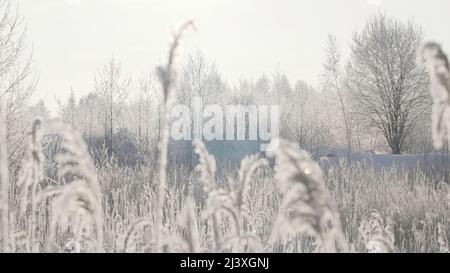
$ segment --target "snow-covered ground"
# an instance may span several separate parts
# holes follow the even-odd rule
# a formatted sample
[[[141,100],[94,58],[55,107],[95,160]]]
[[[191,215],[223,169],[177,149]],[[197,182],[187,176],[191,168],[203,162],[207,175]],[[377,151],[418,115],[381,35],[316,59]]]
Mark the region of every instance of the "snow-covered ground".
[[[360,164],[368,168],[383,169],[389,168],[410,169],[418,168],[422,170],[441,170],[450,167],[450,155],[446,154],[404,154],[400,155],[386,154],[379,154],[367,152],[351,152],[349,153],[347,149],[341,148],[321,146],[314,150],[312,155],[314,159],[321,162],[324,166],[328,166],[331,164],[338,164],[349,157],[351,164]]]
[[[439,171],[450,169],[450,155],[434,153],[435,154],[404,154],[400,155],[384,154],[379,154],[368,152],[349,152],[344,148],[324,146],[316,147],[312,152],[313,159],[321,163],[324,168],[331,166],[336,166],[350,158],[351,165],[360,165],[366,168],[373,168],[377,170],[392,168],[410,170],[416,169],[425,170],[428,172]],[[204,141],[208,150],[216,159],[218,168],[226,167],[239,166],[240,161],[247,155],[256,154],[261,154],[260,149],[261,142],[256,141]],[[197,156],[194,151],[191,141],[172,141],[169,146],[171,161],[176,163],[193,167],[197,164]]]

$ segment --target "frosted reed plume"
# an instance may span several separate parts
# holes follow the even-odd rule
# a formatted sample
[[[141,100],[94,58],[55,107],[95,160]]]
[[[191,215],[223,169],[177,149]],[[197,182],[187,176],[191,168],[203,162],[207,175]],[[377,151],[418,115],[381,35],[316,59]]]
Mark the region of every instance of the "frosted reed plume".
[[[60,197],[59,195],[54,201],[52,208],[52,217],[50,229],[49,242],[53,242],[58,225],[61,227],[61,231],[69,230],[73,233],[72,240],[79,242],[86,240],[92,240],[89,234],[97,233],[96,244],[96,251],[99,252],[103,251],[102,244],[103,240],[102,236],[102,223],[101,212],[98,201],[90,188],[89,188],[84,180],[76,180],[63,187]],[[95,230],[91,230],[91,223],[95,225]]]
[[[232,193],[234,208],[237,214],[237,224],[236,237],[233,239],[236,243],[235,251],[241,251],[246,250],[252,244],[260,245],[261,243],[260,239],[253,234],[252,231],[247,230],[247,223],[252,215],[251,207],[250,203],[252,199],[249,195],[251,187],[251,178],[260,167],[267,166],[268,164],[267,160],[260,158],[256,155],[250,155],[241,160],[238,178],[238,180]]]
[[[267,161],[266,160],[255,155],[250,155],[241,160],[238,176],[238,180],[234,183],[229,180],[228,191],[224,190],[216,193],[216,195],[212,195],[212,198],[216,198],[214,210],[219,211],[221,210],[229,213],[234,224],[234,233],[224,237],[221,243],[223,248],[228,248],[233,252],[247,252],[251,249],[260,249],[261,241],[251,230],[247,230],[247,223],[252,215],[251,214],[251,202],[252,198],[249,194],[251,187],[251,179],[258,168],[267,165]]]
[[[339,214],[335,206],[332,202],[326,188],[322,172],[318,164],[312,160],[307,152],[300,150],[297,145],[281,139],[278,146],[271,149],[276,159],[275,172],[275,177],[279,184],[283,197],[280,208],[275,232],[275,236],[283,240],[288,239],[289,235],[294,236],[298,234],[303,234],[316,237],[318,247],[316,251],[324,252],[347,251],[347,246],[339,217]]]
[[[255,244],[260,245],[260,239],[252,233],[246,231],[244,227],[245,220],[249,213],[248,195],[250,188],[250,181],[252,176],[258,168],[266,164],[266,160],[254,156],[247,156],[241,162],[241,166],[239,172],[239,180],[234,184],[230,182],[227,189],[218,188],[215,181],[216,163],[215,159],[207,150],[202,141],[194,140],[195,151],[199,156],[199,162],[197,169],[201,175],[200,179],[207,195],[207,217],[212,220],[216,247],[216,251],[222,251],[226,249],[237,252],[242,252],[250,245]],[[221,235],[219,232],[220,217],[221,213],[225,213],[230,217],[231,227],[234,232],[220,239]]]
[[[450,128],[450,79],[449,68],[450,70],[448,59],[438,43],[430,42],[424,45],[420,52],[420,56],[421,60],[425,65],[429,73],[430,83],[430,93],[433,99],[432,116],[432,132],[433,144],[436,149],[443,149],[444,141],[449,142],[450,138],[449,132]]]
[[[236,194],[236,202],[238,209],[241,213],[241,217],[248,217],[250,213],[249,208],[249,199],[250,199],[248,195],[251,187],[250,182],[251,184],[251,179],[253,175],[257,169],[263,166],[267,166],[268,164],[267,160],[263,159],[264,158],[259,158],[255,155],[250,155],[241,160],[239,172],[239,180],[236,186],[237,187]],[[240,220],[243,222],[243,219]]]
[[[200,172],[200,180],[203,186],[203,188],[208,197],[207,202],[208,209],[207,214],[208,219],[211,219],[213,227],[214,238],[215,248],[217,252],[221,247],[220,245],[218,219],[216,213],[215,204],[217,200],[215,195],[220,195],[220,193],[216,191],[216,163],[215,159],[207,150],[203,142],[199,140],[194,140],[193,144],[195,147],[195,152],[199,157],[199,163],[196,168],[197,171]]]
[[[195,147],[195,152],[199,157],[199,163],[196,167],[196,169],[200,174],[200,180],[206,193],[208,193],[216,188],[216,180],[215,176],[216,174],[216,161],[213,155],[210,154],[206,148],[204,143],[199,140],[194,140],[193,144]]]
[[[155,238],[158,250],[161,251],[162,245],[162,230],[164,222],[164,193],[166,189],[167,165],[169,131],[170,111],[175,100],[174,86],[176,81],[176,74],[174,64],[178,47],[183,34],[190,27],[194,28],[193,21],[189,21],[180,27],[180,28],[175,34],[172,42],[170,46],[167,63],[164,67],[161,66],[157,68],[157,73],[162,89],[163,101],[161,104],[160,120],[161,119],[162,128],[159,145],[159,176],[157,194],[156,224],[155,229]]]
[[[388,226],[389,225],[385,226],[384,221],[380,213],[376,210],[372,210],[365,213],[362,218],[359,228],[359,232],[365,244],[366,249],[371,253],[391,253],[395,252],[394,240],[394,236],[392,232]]]
[[[30,216],[28,222],[28,241],[27,239],[28,246],[27,248],[29,252],[35,252],[39,250],[35,248],[36,218],[38,199],[38,187],[43,179],[43,162],[45,159],[42,153],[42,146],[41,142],[42,134],[41,130],[42,124],[41,120],[38,119],[34,121],[28,134],[28,144],[27,155],[20,172],[20,175],[18,181],[18,186],[21,187],[21,193],[19,215],[20,218],[24,217],[29,203],[31,206]]]
[[[103,251],[103,210],[101,202],[102,198],[94,165],[85,143],[81,136],[69,126],[64,124],[54,123],[47,126],[48,133],[61,135],[63,139],[61,146],[62,150],[56,157],[58,164],[58,175],[61,181],[68,183],[60,189],[60,195],[53,201],[49,240],[49,248],[52,249],[58,224],[63,229],[70,226],[74,236],[74,240],[78,241],[86,239],[92,240],[88,234],[95,234],[95,249],[99,252]],[[94,230],[91,230],[93,225]]]

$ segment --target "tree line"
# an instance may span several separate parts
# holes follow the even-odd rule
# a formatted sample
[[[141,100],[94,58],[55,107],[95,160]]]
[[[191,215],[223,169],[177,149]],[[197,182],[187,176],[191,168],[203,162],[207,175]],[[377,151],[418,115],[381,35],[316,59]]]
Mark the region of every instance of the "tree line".
[[[428,83],[424,68],[416,65],[416,50],[422,44],[423,32],[414,21],[402,22],[379,12],[369,18],[363,27],[355,31],[348,45],[350,54],[344,59],[339,46],[337,37],[329,34],[324,49],[325,60],[319,86],[313,86],[302,80],[292,83],[284,73],[279,70],[255,79],[242,79],[232,85],[224,79],[215,63],[208,61],[200,51],[193,52],[186,57],[184,63],[177,71],[179,80],[176,87],[177,99],[179,103],[189,104],[192,97],[202,97],[204,103],[224,105],[233,104],[247,105],[276,104],[281,105],[280,126],[280,136],[295,142],[305,149],[312,151],[321,146],[335,146],[346,147],[349,151],[388,151],[394,154],[407,153],[427,153],[433,151],[429,139],[429,118],[430,99],[426,90]],[[133,142],[139,154],[157,158],[157,145],[161,130],[160,117],[162,95],[154,71],[146,71],[134,78],[125,74],[120,62],[112,57],[96,74],[92,89],[87,95],[77,96],[77,90],[71,90],[69,98],[58,102],[57,117],[78,129],[87,140],[102,139],[94,143],[103,146],[111,151],[124,137]],[[1,43],[0,56],[5,67],[0,70],[2,78],[9,78],[8,85],[2,84],[2,95],[7,103],[8,138],[10,142],[18,142],[13,147],[21,147],[20,141],[26,126],[15,126],[20,120],[40,116],[45,120],[52,118],[42,101],[32,106],[27,102],[35,85],[31,72],[31,61],[24,66],[19,74],[13,73],[23,58],[24,35],[10,29],[11,37],[6,39],[9,43]],[[3,22],[4,27],[20,27],[13,24]]]

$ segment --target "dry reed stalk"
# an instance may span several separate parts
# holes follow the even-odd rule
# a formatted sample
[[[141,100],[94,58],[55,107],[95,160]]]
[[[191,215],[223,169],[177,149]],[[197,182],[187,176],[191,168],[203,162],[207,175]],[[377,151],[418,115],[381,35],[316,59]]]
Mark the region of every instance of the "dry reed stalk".
[[[157,206],[156,215],[155,238],[158,251],[161,251],[163,242],[162,238],[162,232],[164,220],[164,194],[166,190],[167,168],[169,132],[170,111],[175,100],[174,86],[176,81],[176,76],[174,64],[178,47],[183,34],[190,27],[194,27],[193,21],[189,21],[180,27],[180,29],[175,34],[172,42],[170,46],[167,64],[163,67],[158,67],[157,72],[162,88],[163,102],[161,106],[160,117],[162,127],[159,145],[159,179],[157,189]]]
[[[24,217],[28,206],[30,204],[31,208],[28,226],[28,241],[27,239],[28,246],[27,248],[29,252],[34,252],[39,251],[35,248],[36,244],[35,240],[36,230],[36,217],[39,193],[38,190],[39,183],[43,180],[43,166],[44,156],[42,153],[42,146],[41,142],[42,134],[41,130],[42,124],[41,120],[38,119],[34,121],[28,134],[28,146],[27,153],[28,153],[21,169],[18,181],[18,186],[21,187],[21,193],[19,213],[19,217]]]
[[[425,43],[420,51],[420,62],[425,64],[429,74],[430,82],[430,93],[433,101],[432,114],[432,138],[435,149],[442,149],[446,141],[448,145],[450,141],[450,66],[448,58],[442,49],[440,45],[434,42]],[[438,224],[438,242],[441,252],[449,252],[449,249],[447,239],[440,223]]]

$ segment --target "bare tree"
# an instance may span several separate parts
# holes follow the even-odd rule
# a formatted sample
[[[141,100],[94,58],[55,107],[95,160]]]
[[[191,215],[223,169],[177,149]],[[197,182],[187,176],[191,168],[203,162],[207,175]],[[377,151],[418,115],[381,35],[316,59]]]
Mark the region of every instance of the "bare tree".
[[[293,90],[288,78],[285,74],[280,72],[279,69],[272,75],[272,82],[271,91],[274,96],[274,101],[279,105],[292,105],[292,100]],[[289,139],[291,127],[290,121],[292,120],[291,116],[296,114],[291,110],[296,109],[291,107],[282,107],[280,113],[280,136],[284,137]]]
[[[29,81],[29,77],[32,72],[31,65],[31,54],[24,58],[26,51],[25,36],[26,32],[17,9],[8,0],[0,0],[0,228],[1,232],[0,243],[1,246],[0,251],[5,252],[11,250],[13,242],[10,241],[10,229],[14,227],[10,220],[10,213],[9,209],[11,201],[11,196],[14,191],[9,182],[9,167],[18,162],[21,155],[21,149],[24,145],[24,135],[22,130],[25,126],[22,121],[27,102],[33,92],[36,81]]]
[[[83,133],[83,137],[91,139],[94,133],[98,133],[101,129],[100,130],[102,119],[101,121],[100,113],[98,107],[102,104],[98,94],[93,92],[91,92],[85,96],[81,97],[78,102],[77,109],[77,113],[79,116],[80,122],[79,126]]]
[[[154,113],[154,111],[159,111],[159,91],[155,85],[155,81],[151,73],[142,73],[139,79],[139,85],[135,93],[136,93],[131,104],[135,106],[133,110],[133,115],[137,114],[137,131],[139,146],[141,152],[147,152],[149,151],[152,139],[156,139],[159,135],[160,127],[158,115],[160,113]],[[151,127],[153,121],[155,123],[156,135],[152,137]],[[155,146],[158,141],[155,141]]]
[[[267,76],[263,74],[262,76],[257,79],[254,85],[254,88],[258,95],[256,99],[258,103],[264,104],[268,104],[272,101],[272,97],[270,91],[270,80]]]
[[[59,115],[65,123],[69,124],[74,128],[76,128],[78,124],[76,124],[76,120],[78,119],[77,106],[77,101],[74,94],[73,88],[71,88],[71,92],[66,104],[65,102],[65,104],[58,100],[57,101],[59,108]]]
[[[21,155],[21,151],[24,141],[23,131],[27,125],[22,122],[24,113],[29,99],[33,91],[37,81],[36,79],[29,80],[33,72],[32,67],[32,54],[27,55],[27,46],[25,42],[26,31],[21,17],[18,12],[18,7],[13,6],[10,1],[4,0],[0,0],[0,96],[0,100],[4,100],[6,115],[5,119],[7,132],[8,152],[8,157],[11,162],[19,161],[18,159]]]
[[[104,120],[105,139],[110,149],[113,142],[113,137],[115,122],[121,111],[125,103],[131,87],[131,78],[123,78],[121,68],[121,64],[116,62],[114,58],[111,58],[109,62],[103,68],[98,74],[95,80],[95,88],[97,92],[103,100]]]
[[[50,118],[49,110],[48,109],[43,100],[39,100],[36,104],[33,104],[27,107],[26,116],[26,120],[31,122],[32,121],[36,120],[38,118],[43,122],[47,122]]]
[[[200,51],[196,51],[193,53],[189,54],[186,62],[183,67],[178,92],[179,96],[177,98],[180,103],[190,103],[190,101],[194,96],[202,97],[205,103],[216,103],[221,101],[221,97],[227,90],[227,86],[222,80],[220,75],[216,68],[215,64],[208,61]]]
[[[339,51],[335,36],[329,35],[327,40],[326,55],[326,60],[324,64],[324,72],[323,79],[326,86],[335,92],[338,98],[339,102],[339,107],[341,111],[345,127],[345,135],[348,149],[349,153],[353,149],[352,140],[352,129],[346,100],[342,83],[341,58],[341,54]]]
[[[177,102],[185,104],[190,104],[192,99],[195,97],[201,97],[204,104],[220,104],[225,103],[225,94],[228,90],[228,86],[223,82],[219,73],[216,68],[216,66],[213,62],[209,62],[201,52],[198,50],[189,54],[186,61],[183,65],[178,86],[177,87]],[[185,160],[193,167],[195,163],[191,155],[194,154],[194,146],[189,143],[185,143],[186,147]]]
[[[406,139],[413,129],[413,121],[422,114],[427,103],[428,97],[425,90],[427,80],[424,69],[416,65],[416,49],[420,46],[422,39],[421,28],[411,21],[406,24],[382,14],[377,14],[369,19],[363,30],[359,33],[355,33],[350,45],[351,54],[347,69],[346,83],[352,95],[354,109],[360,118],[368,125],[376,128],[382,132],[391,149],[393,154],[400,154]]]

